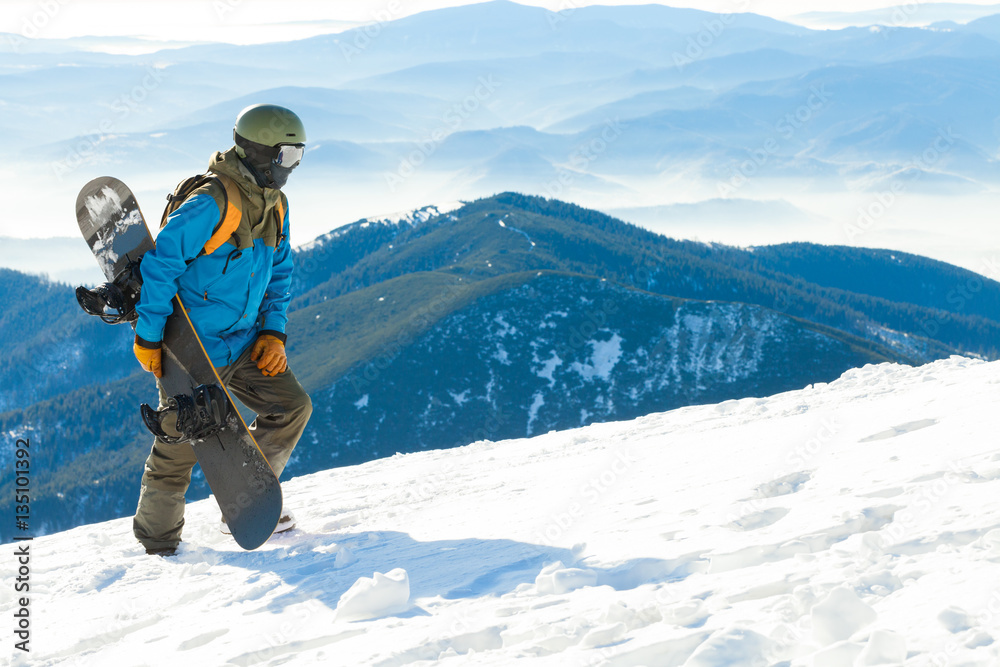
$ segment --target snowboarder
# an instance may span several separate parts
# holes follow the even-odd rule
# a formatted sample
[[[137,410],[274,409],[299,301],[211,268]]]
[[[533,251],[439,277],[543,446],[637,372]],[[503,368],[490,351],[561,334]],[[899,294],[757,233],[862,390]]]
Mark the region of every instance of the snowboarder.
[[[161,377],[161,339],[174,294],[179,294],[211,361],[230,392],[258,415],[250,429],[276,476],[280,475],[312,413],[311,400],[288,367],[284,345],[292,270],[287,200],[280,190],[302,158],[306,139],[303,123],[293,112],[280,106],[260,104],[248,107],[238,115],[234,129],[234,146],[211,157],[208,172],[215,177],[189,194],[169,216],[157,237],[155,248],[144,255],[141,266],[143,285],[138,305],[134,352],[143,369]],[[179,544],[184,523],[184,498],[197,457],[189,442],[170,443],[157,436],[146,461],[133,528],[135,535],[150,554],[171,555]],[[174,439],[181,435],[171,422],[165,394],[158,381],[163,430]],[[275,533],[294,527],[293,516],[283,508]],[[236,230],[224,240],[218,234],[226,222]],[[238,187],[240,202],[230,202]]]

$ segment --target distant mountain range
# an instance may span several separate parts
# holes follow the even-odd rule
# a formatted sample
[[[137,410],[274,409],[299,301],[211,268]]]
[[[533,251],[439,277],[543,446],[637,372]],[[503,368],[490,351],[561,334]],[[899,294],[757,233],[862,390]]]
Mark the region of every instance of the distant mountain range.
[[[298,249],[288,345],[291,366],[314,399],[314,417],[287,469],[293,476],[406,451],[455,446],[476,440],[518,437],[600,421],[616,420],[681,406],[784,391],[834,379],[851,367],[886,361],[917,364],[955,354],[1000,357],[1000,284],[963,269],[901,252],[799,244],[741,248],[670,239],[603,214],[556,200],[507,193],[467,203],[425,208],[391,219],[365,219],[335,230]],[[138,420],[137,403],[155,398],[152,380],[133,362],[128,328],[106,326],[78,310],[70,288],[11,271],[0,271],[1,303],[0,430],[12,436],[30,436],[40,444],[33,482],[48,531],[132,512],[142,463],[151,442]],[[208,494],[203,479],[196,477],[190,497]]]
[[[938,26],[951,28],[968,23],[980,18],[1000,13],[1000,4],[975,4],[940,2],[921,2],[919,3],[903,3],[865,11],[816,11],[799,14],[791,18],[794,22],[814,28],[837,29],[853,26],[864,26],[879,25],[897,27],[907,27]]]
[[[81,284],[95,284],[105,281],[104,276],[94,262],[92,253],[76,238],[67,237],[45,238],[20,238],[0,237],[0,267],[11,269],[28,274],[43,275],[53,281],[76,285]]]
[[[309,153],[292,182],[298,239],[308,239],[373,210],[373,202],[390,210],[413,209],[429,201],[471,200],[509,190],[568,200],[604,210],[694,204],[725,198],[735,202],[733,218],[753,214],[754,201],[788,200],[804,213],[795,232],[782,220],[773,228],[783,240],[820,238],[813,217],[828,218],[835,228],[856,210],[828,214],[830,194],[864,200],[897,186],[975,207],[991,206],[1000,180],[1000,138],[995,111],[1000,103],[1000,13],[989,7],[921,5],[901,25],[815,30],[749,13],[727,15],[658,5],[580,7],[558,12],[501,0],[426,12],[371,26],[292,42],[250,45],[200,44],[135,56],[96,53],[68,43],[17,50],[0,48],[1,130],[11,151],[32,147],[20,164],[20,184],[35,196],[10,210],[7,224],[44,224],[52,234],[66,235],[66,213],[80,184],[97,175],[127,175],[145,203],[161,197],[183,177],[204,169],[211,151],[230,146],[233,117],[245,105],[264,100],[296,108],[309,128]],[[916,205],[892,211],[911,225],[937,226],[935,215]],[[961,221],[953,225],[965,240],[979,236]],[[924,255],[946,252],[932,237]],[[946,16],[969,21],[928,27]],[[865,243],[886,242],[880,228]],[[727,225],[710,228],[726,239]]]

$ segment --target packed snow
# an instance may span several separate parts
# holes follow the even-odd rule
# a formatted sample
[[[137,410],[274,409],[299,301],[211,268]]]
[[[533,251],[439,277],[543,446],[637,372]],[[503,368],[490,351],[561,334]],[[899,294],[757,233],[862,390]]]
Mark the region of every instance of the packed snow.
[[[888,364],[853,370],[834,382],[766,398],[746,398],[518,440],[409,454],[293,479],[284,484],[286,503],[298,516],[298,529],[275,536],[257,551],[245,552],[217,530],[219,511],[211,499],[189,505],[183,547],[170,559],[146,556],[132,539],[130,518],[87,526],[32,541],[32,654],[15,656],[15,665],[102,665],[509,665],[522,658],[539,665],[633,667],[697,666],[1000,665],[1000,365],[956,357],[918,368]],[[2,564],[4,580],[14,579],[13,559]],[[12,607],[9,586],[2,606]]]

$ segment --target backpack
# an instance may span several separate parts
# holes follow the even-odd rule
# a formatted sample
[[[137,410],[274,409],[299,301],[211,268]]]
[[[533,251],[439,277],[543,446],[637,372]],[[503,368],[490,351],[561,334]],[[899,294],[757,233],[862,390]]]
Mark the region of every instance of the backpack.
[[[167,195],[167,204],[161,217],[160,230],[166,225],[169,215],[179,208],[192,192],[216,179],[223,185],[226,199],[224,209],[212,235],[198,256],[210,254],[234,237],[242,219],[241,196],[239,189],[230,177],[220,174],[206,173],[190,177],[179,183],[172,194]],[[284,205],[280,196],[277,203],[278,223],[277,244],[283,239]]]

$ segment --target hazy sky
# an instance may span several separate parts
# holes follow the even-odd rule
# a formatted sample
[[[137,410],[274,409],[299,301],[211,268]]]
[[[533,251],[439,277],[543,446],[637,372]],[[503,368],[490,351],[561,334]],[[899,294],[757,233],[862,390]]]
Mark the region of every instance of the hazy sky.
[[[471,4],[466,0],[211,0],[0,0],[0,32],[17,33],[30,37],[61,38],[88,35],[140,36],[181,41],[227,41],[245,43],[285,40],[338,31],[357,23],[391,19],[440,7]],[[920,1],[866,0],[673,0],[667,5],[697,8],[717,12],[748,11],[782,18],[814,10],[839,11],[873,9],[899,4],[919,7]],[[530,4],[560,11],[591,4],[617,5],[646,4],[643,0],[522,0],[521,4]],[[993,4],[998,0],[966,0],[963,4]],[[319,25],[302,25],[321,20]]]

